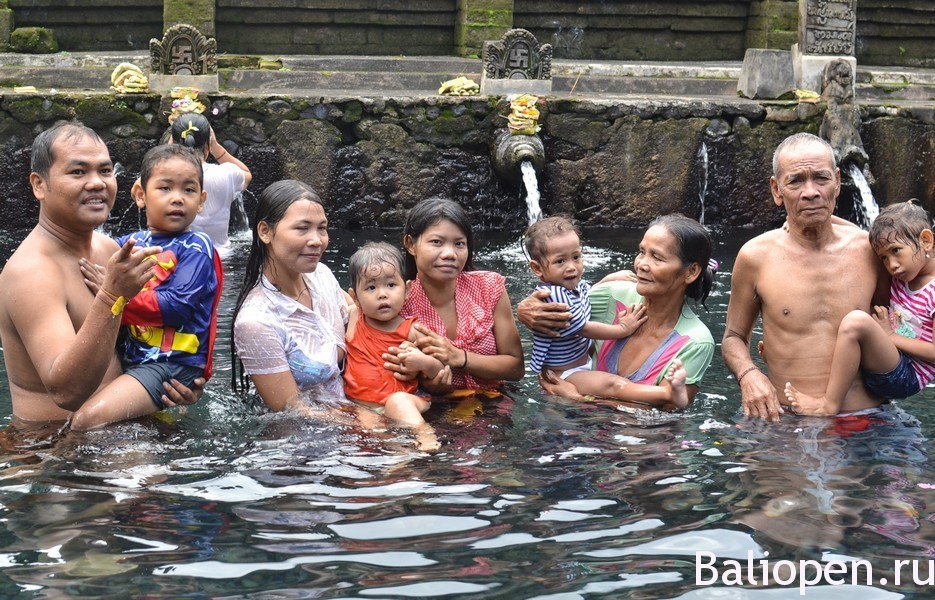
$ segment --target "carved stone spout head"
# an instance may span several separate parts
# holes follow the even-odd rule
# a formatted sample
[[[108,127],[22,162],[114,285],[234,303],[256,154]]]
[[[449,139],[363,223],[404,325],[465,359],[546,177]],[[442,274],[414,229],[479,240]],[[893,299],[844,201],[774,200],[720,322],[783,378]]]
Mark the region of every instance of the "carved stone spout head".
[[[518,135],[510,135],[508,131],[502,130],[497,136],[494,141],[492,153],[494,168],[501,177],[512,182],[518,181],[522,178],[521,171],[521,165],[523,161],[530,161],[537,171],[541,170],[545,160],[543,143],[538,136]]]

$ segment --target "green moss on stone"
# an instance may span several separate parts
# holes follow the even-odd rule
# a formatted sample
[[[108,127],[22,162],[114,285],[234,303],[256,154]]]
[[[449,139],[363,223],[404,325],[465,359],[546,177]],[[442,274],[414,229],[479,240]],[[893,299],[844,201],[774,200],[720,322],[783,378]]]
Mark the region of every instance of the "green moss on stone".
[[[192,25],[203,34],[210,37],[214,35],[215,0],[164,0],[163,18],[165,26],[169,27],[176,24],[184,23]]]
[[[259,68],[260,62],[260,58],[256,56],[238,55],[217,55],[218,69],[254,69]]]
[[[75,115],[74,107],[67,101],[59,101],[37,96],[25,97],[11,96],[3,101],[2,106],[13,118],[20,122],[29,124],[46,121],[53,121],[61,119],[72,119]]]
[[[131,108],[122,100],[116,99],[112,96],[93,96],[79,99],[75,111],[75,116],[91,129],[103,128],[119,123],[123,123],[145,128],[148,124],[144,117]]]
[[[343,109],[343,118],[342,120],[348,123],[353,123],[361,120],[363,112],[363,106],[361,102],[357,101],[348,102]]]
[[[10,47],[13,52],[35,54],[48,54],[57,52],[59,48],[58,44],[51,29],[40,27],[25,27],[16,29],[11,33],[10,42]]]

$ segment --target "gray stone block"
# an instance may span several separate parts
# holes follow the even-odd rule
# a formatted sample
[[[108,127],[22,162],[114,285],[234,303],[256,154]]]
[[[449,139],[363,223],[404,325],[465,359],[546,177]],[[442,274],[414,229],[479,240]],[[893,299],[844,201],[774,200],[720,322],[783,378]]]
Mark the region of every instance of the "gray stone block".
[[[483,95],[504,96],[514,94],[530,94],[540,96],[545,96],[551,94],[552,90],[552,79],[497,79],[487,78],[486,75],[482,75],[480,86],[480,93]]]
[[[206,93],[217,93],[219,90],[219,78],[216,73],[209,75],[174,75],[152,74],[149,78],[149,86],[154,91],[162,93],[168,93],[175,87],[190,87]]]
[[[852,74],[856,72],[857,63],[853,56],[811,55],[802,53],[800,45],[795,43],[792,48],[793,66],[795,75],[794,80],[797,88],[822,93],[822,76],[825,66],[832,61],[839,59],[845,60],[850,64]],[[856,78],[852,76],[851,81],[853,85]]]
[[[751,99],[774,99],[793,92],[795,84],[793,61],[791,52],[783,50],[749,48],[746,51],[737,87],[738,94]]]

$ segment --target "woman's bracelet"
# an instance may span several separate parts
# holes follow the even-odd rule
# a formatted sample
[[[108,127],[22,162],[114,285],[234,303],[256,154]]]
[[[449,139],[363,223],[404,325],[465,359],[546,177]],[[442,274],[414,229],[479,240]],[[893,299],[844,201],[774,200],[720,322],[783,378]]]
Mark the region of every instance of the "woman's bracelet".
[[[736,381],[739,386],[742,380],[746,375],[752,371],[757,369],[758,368],[754,365],[751,366],[744,370],[738,375]]]
[[[222,146],[222,148],[224,151],[224,153],[220,155],[215,155],[215,159],[218,160],[224,156],[225,156],[230,153]]]
[[[467,351],[466,349],[462,349],[464,354],[464,362],[461,368],[463,370],[465,370],[467,366],[468,360]]]

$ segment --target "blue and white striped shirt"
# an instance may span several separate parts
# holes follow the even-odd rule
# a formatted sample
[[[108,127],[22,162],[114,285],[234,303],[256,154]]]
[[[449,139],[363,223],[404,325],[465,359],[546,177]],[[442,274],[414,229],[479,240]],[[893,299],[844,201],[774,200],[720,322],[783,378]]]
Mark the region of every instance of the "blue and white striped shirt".
[[[590,348],[591,340],[578,334],[590,319],[591,305],[588,296],[590,285],[582,280],[574,290],[569,290],[563,287],[542,283],[538,284],[537,289],[547,289],[551,292],[548,301],[568,304],[571,318],[568,326],[559,332],[559,337],[550,337],[534,333],[533,338],[533,347],[530,362],[530,369],[538,374],[545,366],[560,366],[572,363],[584,356]]]

